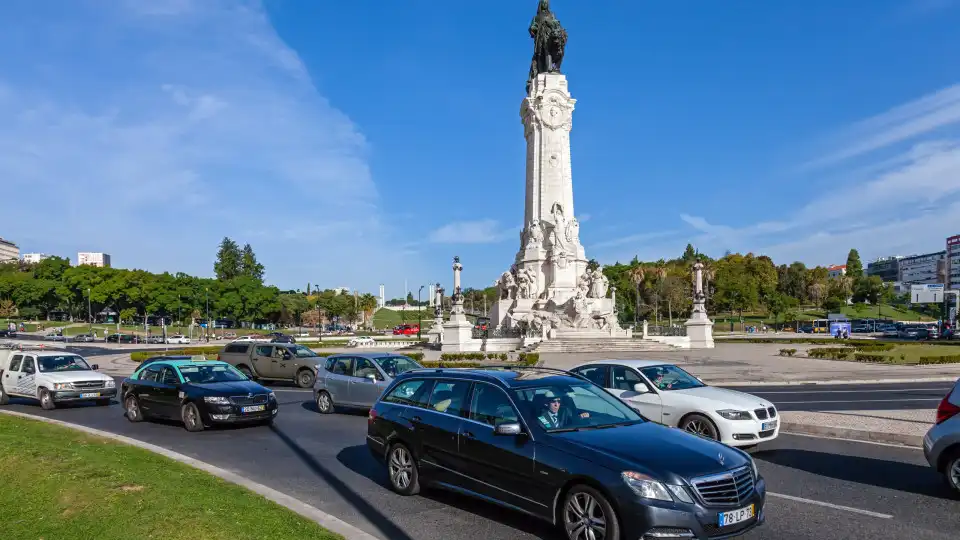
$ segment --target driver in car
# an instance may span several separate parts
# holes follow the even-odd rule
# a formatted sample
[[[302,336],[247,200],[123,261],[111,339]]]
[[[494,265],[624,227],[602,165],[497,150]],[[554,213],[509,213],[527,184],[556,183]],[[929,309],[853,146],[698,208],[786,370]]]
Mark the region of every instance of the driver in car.
[[[574,413],[568,409],[563,409],[561,398],[555,395],[551,392],[546,395],[547,399],[542,412],[537,418],[546,429],[552,429],[569,427],[575,424]],[[589,418],[589,412],[583,412],[579,414],[579,418]]]

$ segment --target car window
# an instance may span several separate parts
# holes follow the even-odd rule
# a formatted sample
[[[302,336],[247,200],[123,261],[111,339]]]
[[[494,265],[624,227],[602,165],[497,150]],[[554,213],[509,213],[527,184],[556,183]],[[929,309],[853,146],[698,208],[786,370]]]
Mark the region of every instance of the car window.
[[[13,355],[10,365],[10,371],[19,371],[21,366],[23,355],[17,354],[19,355]]]
[[[336,358],[328,358],[325,363],[324,368],[327,372],[332,372],[335,362],[336,362]]]
[[[472,395],[469,413],[469,419],[495,426],[504,423],[518,423],[518,415],[506,394],[498,388],[488,384],[478,383]]]
[[[459,416],[463,408],[466,395],[471,383],[468,381],[449,381],[441,380],[436,382],[428,402],[428,407],[433,410]]]
[[[275,358],[281,359],[284,357],[284,353],[288,350],[284,347],[274,347],[273,350],[272,356]]]
[[[377,380],[383,380],[383,378],[379,371],[371,360],[366,358],[356,358],[355,375],[357,377],[365,378],[372,374],[375,376]]]
[[[273,347],[268,345],[266,346],[257,346],[256,350],[256,354],[260,356],[264,356],[269,357],[271,354]]]
[[[380,357],[375,359],[376,363],[391,377],[395,377],[407,371],[420,368],[421,366],[411,359],[405,356],[389,356],[387,357]]]
[[[178,368],[185,381],[196,384],[206,384],[226,382],[238,382],[247,380],[246,376],[231,366],[224,364],[212,364],[208,365],[185,365]]]
[[[33,357],[24,357],[23,360],[21,370],[22,373],[31,374],[35,373],[35,366]]]
[[[334,364],[332,372],[335,374],[349,376],[353,376],[353,357],[341,357],[337,358]]]
[[[578,428],[591,428],[633,424],[645,421],[637,413],[619,399],[594,385],[581,381],[556,384],[542,387],[517,389],[513,392],[525,417],[536,419],[540,425],[549,431],[557,429]],[[551,427],[545,414],[553,402],[559,402],[558,416],[562,423],[556,427]]]
[[[161,383],[167,385],[176,385],[181,383],[179,377],[171,367],[165,367],[162,372],[160,379]]]
[[[619,390],[630,391],[634,391],[634,385],[638,383],[646,385],[645,381],[631,368],[624,366],[612,366],[613,384],[612,388]]]
[[[295,352],[297,357],[318,357],[318,354],[309,348],[305,346],[301,345],[295,345]]]
[[[157,382],[159,379],[159,375],[162,368],[156,366],[152,366],[145,369],[143,373],[140,375],[139,380],[149,382]]]
[[[607,387],[607,380],[608,366],[583,366],[572,370],[572,371],[588,379],[595,384],[602,387]]]
[[[665,391],[672,390],[681,390],[706,386],[693,376],[678,367],[670,365],[661,365],[641,369],[641,371],[653,384],[659,390]]]
[[[423,396],[427,395],[427,391],[431,387],[425,379],[414,379],[400,383],[387,395],[383,399],[383,401],[393,403],[405,405],[421,407],[425,405],[425,401]]]

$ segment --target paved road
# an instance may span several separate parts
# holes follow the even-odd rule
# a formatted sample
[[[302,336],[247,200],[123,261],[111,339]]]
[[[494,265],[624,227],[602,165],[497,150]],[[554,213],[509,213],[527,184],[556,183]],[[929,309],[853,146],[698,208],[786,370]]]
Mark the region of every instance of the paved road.
[[[131,424],[124,419],[121,407],[78,406],[47,412],[25,401],[14,400],[11,409],[86,425],[157,444],[241,474],[306,501],[386,540],[432,540],[465,538],[554,540],[561,538],[551,527],[534,520],[473,500],[432,490],[419,497],[400,497],[387,490],[384,470],[372,459],[364,445],[366,423],[364,412],[323,416],[316,413],[307,391],[275,386],[282,410],[274,426],[212,430],[190,435],[179,425],[160,423]],[[927,540],[955,539],[960,526],[960,501],[952,500],[940,478],[928,468],[917,450],[785,435],[760,450],[755,456],[772,493],[767,508],[768,524],[745,537],[752,540],[850,540],[882,537]]]
[[[773,402],[779,410],[786,411],[896,410],[901,409],[934,409],[952,387],[951,383],[913,383],[854,385],[802,385],[780,386],[726,387],[758,396]]]

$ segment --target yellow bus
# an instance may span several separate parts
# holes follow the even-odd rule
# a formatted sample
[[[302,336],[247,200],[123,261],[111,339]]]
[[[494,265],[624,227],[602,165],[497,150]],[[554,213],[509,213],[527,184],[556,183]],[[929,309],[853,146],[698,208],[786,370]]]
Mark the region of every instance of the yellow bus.
[[[829,319],[817,319],[812,322],[813,333],[829,333]]]

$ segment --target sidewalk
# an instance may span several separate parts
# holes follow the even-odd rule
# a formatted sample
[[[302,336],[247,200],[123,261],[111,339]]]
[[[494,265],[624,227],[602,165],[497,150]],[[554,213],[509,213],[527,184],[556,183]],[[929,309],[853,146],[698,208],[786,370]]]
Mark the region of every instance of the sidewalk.
[[[921,448],[924,434],[932,427],[935,416],[935,410],[876,410],[872,411],[792,412],[781,412],[781,433],[795,433],[872,442],[895,444]]]

